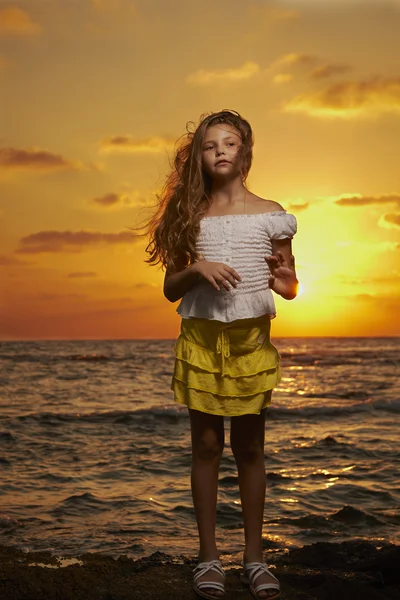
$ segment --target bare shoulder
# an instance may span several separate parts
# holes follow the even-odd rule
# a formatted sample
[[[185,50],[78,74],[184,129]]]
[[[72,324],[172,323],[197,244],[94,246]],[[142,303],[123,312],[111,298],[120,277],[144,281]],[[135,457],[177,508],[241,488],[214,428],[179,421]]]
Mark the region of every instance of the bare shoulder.
[[[262,198],[252,193],[248,195],[248,211],[256,214],[261,213],[266,213],[280,211],[285,211],[285,209],[278,203],[272,200]]]

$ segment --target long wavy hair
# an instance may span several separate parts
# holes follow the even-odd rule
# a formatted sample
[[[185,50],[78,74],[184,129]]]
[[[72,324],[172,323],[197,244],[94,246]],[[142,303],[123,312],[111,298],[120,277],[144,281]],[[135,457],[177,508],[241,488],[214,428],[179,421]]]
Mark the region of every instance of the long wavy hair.
[[[161,193],[157,195],[158,203],[156,211],[147,224],[145,236],[149,235],[150,240],[145,251],[150,255],[146,262],[154,266],[160,263],[171,272],[177,271],[200,259],[195,249],[196,240],[200,230],[200,221],[211,205],[211,178],[202,167],[202,151],[205,134],[208,127],[220,124],[232,125],[239,133],[241,138],[238,154],[243,184],[245,182],[252,163],[253,135],[250,124],[234,110],[223,110],[219,112],[201,115],[198,127],[190,120],[186,126],[186,134],[179,138],[170,173],[167,177]]]

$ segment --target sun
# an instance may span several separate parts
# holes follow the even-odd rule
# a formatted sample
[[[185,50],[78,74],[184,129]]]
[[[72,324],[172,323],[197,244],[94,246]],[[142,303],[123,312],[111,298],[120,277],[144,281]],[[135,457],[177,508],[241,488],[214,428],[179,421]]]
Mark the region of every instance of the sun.
[[[297,296],[299,296],[303,294],[305,290],[304,285],[300,282],[299,282],[297,294]]]

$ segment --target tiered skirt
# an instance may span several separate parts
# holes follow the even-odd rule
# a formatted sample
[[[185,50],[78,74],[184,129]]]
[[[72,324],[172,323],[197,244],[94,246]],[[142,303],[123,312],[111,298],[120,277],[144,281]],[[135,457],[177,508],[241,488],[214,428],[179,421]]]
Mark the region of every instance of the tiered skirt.
[[[270,340],[270,319],[267,314],[257,318],[242,319],[226,323],[219,321],[198,318],[182,319],[180,334],[174,346],[175,362],[171,388],[174,392],[175,401],[196,410],[212,414],[226,416],[237,416],[247,414],[257,414],[271,403],[271,391],[280,381],[279,353]]]

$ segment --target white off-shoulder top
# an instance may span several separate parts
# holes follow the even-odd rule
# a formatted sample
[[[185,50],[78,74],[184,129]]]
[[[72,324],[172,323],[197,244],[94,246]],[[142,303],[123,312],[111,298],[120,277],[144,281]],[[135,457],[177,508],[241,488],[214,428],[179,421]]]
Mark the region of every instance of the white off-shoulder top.
[[[298,229],[295,216],[284,211],[277,211],[257,214],[240,214],[204,217],[200,220],[200,231],[196,245],[197,252],[210,262],[222,262],[234,268],[241,277],[242,281],[237,283],[237,287],[227,290],[222,286],[217,290],[206,280],[202,279],[184,295],[176,310],[183,319],[195,317],[228,322],[235,320],[269,315],[272,319],[276,314],[274,299],[268,284],[270,273],[268,265],[264,257],[272,254],[271,240],[288,238],[292,238]]]

